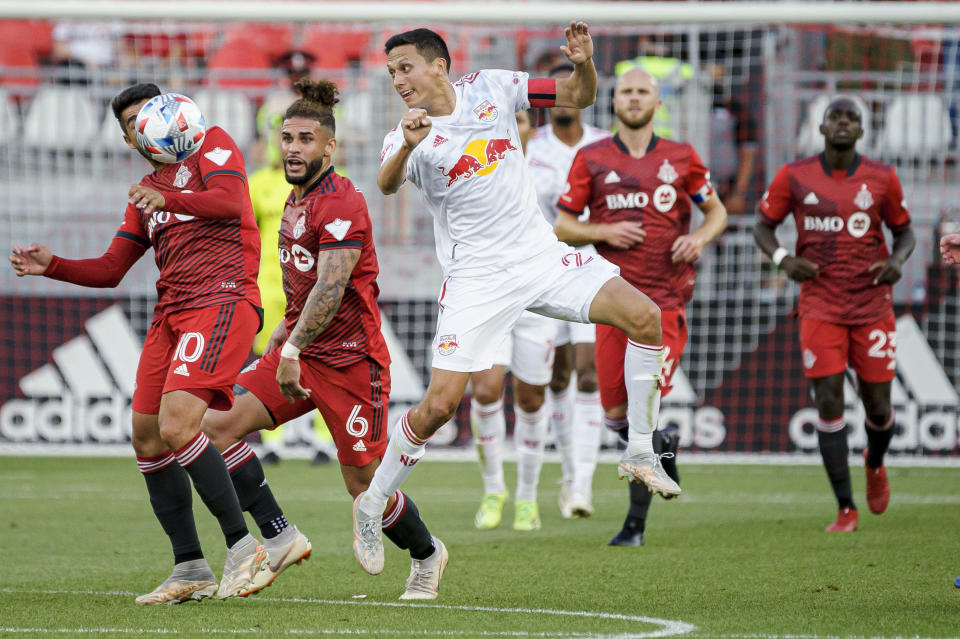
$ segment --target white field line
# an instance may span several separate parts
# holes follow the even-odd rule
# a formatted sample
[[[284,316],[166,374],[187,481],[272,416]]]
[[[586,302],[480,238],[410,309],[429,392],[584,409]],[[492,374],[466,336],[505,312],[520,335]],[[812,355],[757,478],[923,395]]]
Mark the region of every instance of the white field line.
[[[14,443],[2,442],[0,446],[0,456],[73,457],[127,457],[133,460],[133,452],[131,444],[86,444]],[[822,460],[819,453],[762,453],[686,452],[681,450],[679,456],[681,463],[688,464],[723,465],[767,465],[822,466]],[[903,467],[960,467],[960,455],[930,456],[888,454],[885,459],[885,464],[888,468]],[[477,451],[471,447],[466,449],[428,450],[427,459],[437,461],[477,462]],[[291,459],[311,459],[314,453],[308,446],[286,447],[283,457]],[[602,451],[598,463],[617,463],[621,455],[620,451]],[[508,444],[504,449],[504,461],[516,461],[515,447]],[[550,463],[560,463],[559,453],[550,451],[545,453],[544,461]],[[850,466],[863,466],[862,455],[850,455]],[[254,450],[260,453],[259,445],[253,445]]]
[[[367,606],[393,608],[424,608],[483,613],[579,617],[648,624],[660,627],[649,631],[606,634],[571,632],[531,633],[524,631],[453,631],[427,630],[421,631],[377,629],[289,629],[283,632],[289,635],[328,635],[347,634],[362,635],[485,636],[550,637],[569,639],[581,638],[602,639],[651,639],[684,635],[696,630],[696,626],[680,621],[635,615],[589,611],[578,611],[437,604],[386,602],[351,600],[330,600],[324,599],[256,597],[245,601],[267,603],[301,603],[323,605]],[[37,632],[79,633],[176,634],[182,631],[169,629],[126,629],[80,628],[76,629],[50,628],[0,628],[0,632],[18,633]],[[23,594],[84,595],[99,595],[133,597],[136,593],[119,591],[42,590],[24,590],[0,588],[0,593]],[[262,631],[253,629],[203,629],[202,633],[245,634]]]

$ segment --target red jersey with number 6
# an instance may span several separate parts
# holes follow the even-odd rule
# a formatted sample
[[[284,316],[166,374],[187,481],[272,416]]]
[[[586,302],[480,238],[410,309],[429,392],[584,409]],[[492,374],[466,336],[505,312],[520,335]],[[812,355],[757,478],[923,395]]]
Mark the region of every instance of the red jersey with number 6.
[[[287,303],[285,318],[288,333],[292,332],[318,279],[317,262],[321,252],[340,249],[356,249],[361,253],[346,285],[341,303],[330,323],[302,352],[302,356],[315,358],[330,366],[337,368],[358,362],[368,357],[384,368],[389,367],[390,358],[381,330],[381,320],[377,300],[380,291],[376,280],[379,270],[372,234],[372,226],[364,197],[351,181],[335,173],[332,166],[311,185],[299,201],[295,201],[292,192],[287,200],[279,231],[279,254]]]
[[[799,316],[838,324],[853,325],[866,324],[881,320],[892,313],[892,285],[872,283],[880,270],[869,271],[870,266],[890,256],[881,225],[886,224],[895,234],[907,230],[911,221],[898,177],[891,166],[857,155],[851,167],[845,171],[830,171],[822,154],[783,165],[760,202],[759,213],[761,221],[775,228],[792,212],[797,228],[796,255],[814,262],[818,267],[818,275],[802,284],[798,306]]]
[[[594,245],[602,256],[620,267],[621,275],[664,309],[682,309],[692,296],[696,273],[696,267],[690,263],[672,263],[672,247],[677,238],[690,232],[691,199],[700,205],[714,194],[707,168],[691,145],[653,136],[644,157],[634,158],[617,135],[583,147],[575,157],[568,176],[567,189],[558,199],[557,208],[578,216],[589,206],[591,223],[640,222],[646,234],[644,241],[628,249],[617,249],[603,242]]]
[[[154,317],[188,309],[213,306],[245,299],[257,307],[261,307],[260,292],[257,284],[260,256],[260,239],[246,184],[247,180],[242,153],[228,134],[217,126],[207,130],[202,147],[182,162],[166,165],[141,179],[140,184],[157,191],[190,193],[204,191],[206,181],[214,176],[229,175],[243,181],[242,213],[239,217],[214,219],[167,211],[154,211],[149,214],[131,204],[127,205],[124,221],[116,234],[145,248],[154,247],[156,264],[160,272],[156,285],[158,296]]]

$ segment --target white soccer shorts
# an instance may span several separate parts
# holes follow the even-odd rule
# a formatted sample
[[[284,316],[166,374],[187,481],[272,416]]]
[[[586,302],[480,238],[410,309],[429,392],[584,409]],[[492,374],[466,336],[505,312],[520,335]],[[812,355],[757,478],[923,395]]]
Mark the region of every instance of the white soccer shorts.
[[[433,343],[433,367],[445,370],[468,372],[487,370],[494,365],[498,350],[525,310],[562,320],[588,323],[590,304],[607,281],[619,275],[618,267],[599,256],[586,254],[558,241],[548,249],[533,257],[498,271],[472,276],[455,275],[444,280],[439,300],[440,310],[437,330]]]
[[[530,385],[539,386],[547,385],[552,378],[555,344],[554,333],[558,325],[567,323],[530,312],[524,311],[511,332],[498,349],[494,364],[508,367],[516,378]]]

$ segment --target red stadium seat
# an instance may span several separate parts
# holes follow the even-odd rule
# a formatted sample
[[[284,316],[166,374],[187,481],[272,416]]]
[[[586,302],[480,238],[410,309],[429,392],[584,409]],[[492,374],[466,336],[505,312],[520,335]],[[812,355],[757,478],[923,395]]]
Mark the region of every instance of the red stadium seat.
[[[350,61],[359,62],[363,60],[369,49],[372,35],[367,31],[337,30],[319,27],[308,27],[303,34],[302,44],[300,48],[316,57],[315,67],[323,69],[335,69],[344,68]]]
[[[35,53],[28,49],[16,45],[10,46],[5,43],[0,46],[0,86],[11,88],[15,94],[17,88],[33,87],[39,85],[41,81],[38,63]]]
[[[258,23],[254,24],[243,24],[232,27],[227,30],[224,39],[225,45],[231,45],[238,42],[255,47],[263,51],[271,58],[276,58],[292,48],[293,27],[288,24],[267,24]]]
[[[270,66],[270,59],[268,53],[250,42],[235,40],[224,45],[211,56],[207,63],[207,74],[206,84],[213,86],[254,88],[271,86],[272,82],[269,76]]]

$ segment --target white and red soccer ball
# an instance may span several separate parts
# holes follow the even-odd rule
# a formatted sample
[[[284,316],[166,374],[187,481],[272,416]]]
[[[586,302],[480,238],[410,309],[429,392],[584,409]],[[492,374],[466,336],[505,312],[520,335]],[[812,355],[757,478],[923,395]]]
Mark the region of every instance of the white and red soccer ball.
[[[146,155],[155,161],[168,164],[181,162],[200,148],[203,142],[206,128],[204,118],[199,108],[190,98],[179,94],[169,93],[151,98],[141,109],[137,116],[135,126],[137,143]]]

